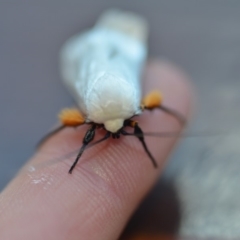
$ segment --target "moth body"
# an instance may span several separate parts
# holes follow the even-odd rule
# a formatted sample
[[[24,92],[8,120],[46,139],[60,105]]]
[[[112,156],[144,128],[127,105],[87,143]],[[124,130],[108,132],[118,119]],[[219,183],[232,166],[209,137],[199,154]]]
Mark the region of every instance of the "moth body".
[[[123,121],[141,113],[141,78],[143,66],[145,63],[147,52],[146,42],[147,34],[146,25],[143,19],[132,14],[118,11],[109,11],[103,15],[92,29],[71,38],[64,46],[61,53],[61,69],[64,82],[74,97],[82,114],[85,116],[86,122],[93,122],[99,124],[103,124],[106,130],[114,133],[123,127]]]
[[[40,141],[39,146],[50,137],[66,127],[77,127],[87,123],[90,126],[83,139],[82,145],[76,158],[69,171],[70,175],[86,148],[100,143],[110,138],[118,138],[122,135],[127,136],[134,136],[140,140],[144,150],[152,162],[153,166],[157,168],[157,162],[149,151],[144,138],[145,134],[137,122],[131,118],[140,114],[145,110],[149,110],[160,109],[176,118],[181,124],[185,124],[185,118],[175,110],[162,105],[163,98],[161,92],[154,90],[142,98],[141,93],[141,78],[147,55],[147,44],[146,46],[148,28],[144,19],[136,14],[132,13],[115,10],[111,10],[103,14],[93,28],[73,37],[65,43],[61,52],[61,70],[63,81],[75,99],[78,108],[70,108],[64,109],[59,113],[60,126],[48,134]],[[105,128],[106,132],[105,136],[97,141],[93,142],[95,134],[96,128]],[[126,131],[125,127],[133,128],[133,132]]]

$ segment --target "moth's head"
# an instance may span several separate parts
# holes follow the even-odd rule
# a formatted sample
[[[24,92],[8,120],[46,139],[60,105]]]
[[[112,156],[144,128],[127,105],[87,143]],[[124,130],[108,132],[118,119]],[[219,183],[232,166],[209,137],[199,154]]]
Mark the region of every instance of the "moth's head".
[[[109,120],[104,122],[104,126],[106,130],[112,133],[116,133],[117,132],[122,128],[124,123],[124,119],[111,119],[113,120]]]

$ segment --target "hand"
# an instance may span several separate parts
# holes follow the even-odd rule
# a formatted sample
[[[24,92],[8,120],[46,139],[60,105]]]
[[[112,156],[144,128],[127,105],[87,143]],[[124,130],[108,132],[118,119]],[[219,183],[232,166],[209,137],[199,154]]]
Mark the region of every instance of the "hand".
[[[118,238],[132,213],[156,181],[163,169],[167,158],[177,140],[176,138],[145,138],[151,152],[155,157],[158,163],[158,169],[154,169],[151,162],[144,151],[140,142],[135,137],[122,135],[120,139],[110,139],[86,151],[71,175],[67,173],[72,162],[68,161],[61,162],[30,172],[23,170],[11,182],[0,195],[0,240],[36,240],[40,239],[63,240],[81,239],[92,240],[112,240]],[[189,88],[184,75],[176,68],[166,63],[158,61],[153,61],[147,66],[144,83],[144,94],[155,89],[160,89],[165,97],[164,104],[187,116],[189,109]],[[27,165],[32,165],[62,156],[81,146],[83,136],[86,128],[84,126],[77,129],[65,129],[49,139],[30,161]],[[137,119],[142,129],[147,132],[180,131],[179,123],[175,119],[159,110],[155,110],[151,112],[146,112]]]

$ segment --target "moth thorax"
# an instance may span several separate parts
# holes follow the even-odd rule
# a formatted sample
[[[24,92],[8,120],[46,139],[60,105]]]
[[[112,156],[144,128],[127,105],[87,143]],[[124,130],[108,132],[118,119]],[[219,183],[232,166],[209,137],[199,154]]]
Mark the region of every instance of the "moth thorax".
[[[108,131],[113,132],[111,133],[115,133],[124,126],[123,125],[124,120],[122,119],[112,119],[114,120],[109,120],[104,122],[105,129]]]

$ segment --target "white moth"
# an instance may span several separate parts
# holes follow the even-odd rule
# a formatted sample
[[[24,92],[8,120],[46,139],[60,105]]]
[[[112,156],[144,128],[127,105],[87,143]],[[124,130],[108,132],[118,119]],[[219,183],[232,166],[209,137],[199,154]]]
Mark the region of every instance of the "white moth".
[[[146,42],[147,36],[147,25],[144,19],[134,14],[113,10],[107,12],[100,18],[95,26],[90,30],[75,36],[66,43],[61,53],[61,69],[64,82],[76,100],[79,108],[86,118],[86,122],[93,122],[103,124],[106,130],[114,133],[123,127],[124,120],[141,113],[140,103],[141,99],[141,82],[140,82],[143,66],[145,63],[147,52]]]
[[[83,140],[83,144],[75,161],[69,171],[71,174],[78,161],[87,146],[92,146],[110,137],[118,138],[122,135],[134,135],[140,140],[146,152],[152,161],[153,165],[157,168],[157,164],[149,151],[144,140],[144,134],[136,121],[130,119],[142,113],[142,111],[146,109],[150,110],[159,108],[176,117],[179,121],[183,122],[184,118],[176,112],[167,108],[162,105],[162,98],[160,92],[154,91],[141,100],[141,79],[143,68],[147,55],[147,40],[148,30],[146,21],[141,17],[132,13],[115,10],[110,10],[102,15],[93,28],[73,37],[65,43],[61,52],[61,73],[65,84],[77,102],[78,109],[65,109],[60,114],[61,126],[46,136],[43,141],[52,135],[65,127],[75,127],[84,124],[91,125]],[[104,128],[107,133],[103,138],[89,145],[88,145],[94,138],[96,128]],[[134,128],[134,133],[129,133],[123,129],[127,126]]]

